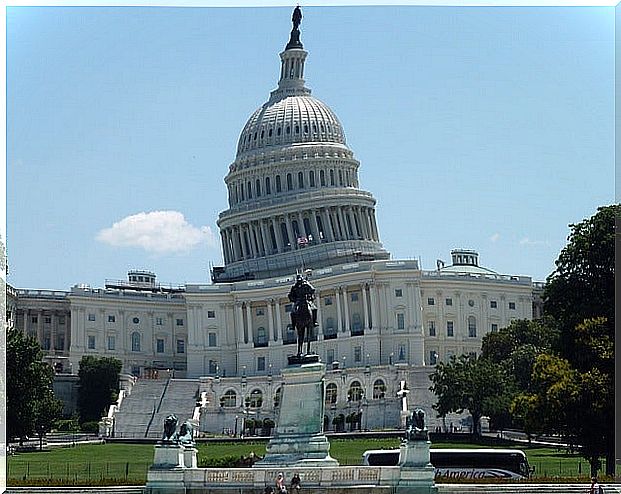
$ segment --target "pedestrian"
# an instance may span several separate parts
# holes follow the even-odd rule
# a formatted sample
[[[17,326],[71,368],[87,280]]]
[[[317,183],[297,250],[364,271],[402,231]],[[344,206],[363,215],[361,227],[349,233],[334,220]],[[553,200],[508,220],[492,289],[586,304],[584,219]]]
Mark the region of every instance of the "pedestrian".
[[[604,494],[604,490],[603,489],[599,484],[595,475],[591,479],[591,484],[589,492],[589,494]]]
[[[287,494],[287,490],[285,484],[284,474],[281,471],[277,476],[275,484],[276,484],[276,494]]]
[[[292,493],[299,493],[299,492],[301,488],[301,481],[300,477],[298,473],[295,473],[291,480],[290,489],[291,487]]]

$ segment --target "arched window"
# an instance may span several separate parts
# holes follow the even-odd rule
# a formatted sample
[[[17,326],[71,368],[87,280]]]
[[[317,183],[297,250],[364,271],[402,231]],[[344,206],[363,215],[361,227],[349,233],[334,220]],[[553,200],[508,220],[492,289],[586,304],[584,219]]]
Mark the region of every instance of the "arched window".
[[[385,383],[382,379],[378,379],[374,382],[373,387],[373,399],[382,399],[385,397],[386,387]]]
[[[287,190],[293,190],[292,177],[291,173],[287,173],[286,177],[287,185]]]
[[[337,401],[338,394],[338,390],[336,384],[332,383],[331,383],[326,386],[326,390],[325,403],[328,404],[335,404]]]
[[[243,183],[240,184],[241,200],[243,201],[245,200],[244,185]]]
[[[339,181],[339,185],[342,186],[343,186],[343,177],[342,170],[339,170],[338,173]]]
[[[236,400],[237,396],[235,391],[233,390],[229,390],[224,393],[220,399],[220,406],[224,408],[235,408],[236,406]]]
[[[274,395],[274,401],[273,399],[274,404],[274,408],[278,408],[281,402],[282,391],[282,387],[279,387],[276,391]]]
[[[260,197],[261,195],[260,179],[256,179],[255,192],[256,190],[256,197]]]
[[[265,191],[266,195],[270,195],[271,193],[271,188],[270,177],[266,177],[265,180]]]
[[[309,172],[309,186],[311,187],[315,187],[315,174],[313,170],[312,170],[310,171]]]
[[[276,175],[276,193],[280,193],[282,189],[281,186],[281,180],[280,175]]]
[[[363,390],[361,385],[359,381],[353,381],[350,386],[348,393],[348,401],[361,401],[363,396]]]
[[[247,186],[247,193],[248,199],[251,199],[252,197],[252,192],[251,183],[252,182],[248,181]]]
[[[280,136],[281,134],[281,129],[279,126],[277,129],[277,135]]]
[[[141,350],[141,340],[140,333],[138,332],[133,332],[131,335],[131,341],[132,351],[135,352],[140,352]]]
[[[304,188],[304,179],[303,172],[299,171],[301,172],[298,172],[298,186],[300,189]]]
[[[332,168],[330,171],[330,185],[332,186],[336,185],[335,184],[334,170]]]
[[[263,399],[261,390],[257,389],[254,389],[250,394],[250,396],[246,398],[246,405],[250,408],[261,408]]]
[[[476,331],[477,330],[476,325],[476,318],[473,316],[469,316],[468,319],[468,336],[471,337],[475,337],[477,336]]]
[[[326,185],[325,178],[325,174],[324,170],[320,170],[320,184],[321,186],[325,186]]]

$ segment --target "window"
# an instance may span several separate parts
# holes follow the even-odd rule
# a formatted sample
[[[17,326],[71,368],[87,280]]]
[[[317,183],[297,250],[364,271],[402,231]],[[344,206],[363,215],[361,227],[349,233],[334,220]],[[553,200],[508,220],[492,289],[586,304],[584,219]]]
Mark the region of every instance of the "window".
[[[386,387],[385,383],[382,379],[378,379],[374,382],[373,387],[373,399],[382,399],[385,397]]]
[[[400,361],[404,361],[406,358],[406,348],[405,344],[400,344],[398,348],[398,360]]]
[[[217,374],[218,372],[218,366],[216,361],[214,360],[209,360],[208,367],[209,370],[208,371],[209,374]]]
[[[490,308],[497,308],[497,301],[495,300],[491,300],[490,303]]]
[[[327,364],[332,364],[333,361],[334,363],[334,349],[328,349],[326,352],[326,360]]]
[[[351,301],[353,302],[357,302],[359,299],[359,294],[357,292],[353,292],[352,294],[351,292]]]
[[[266,368],[265,362],[265,358],[264,356],[260,356],[258,357],[257,358],[257,371],[265,371],[265,366]]]
[[[468,336],[471,337],[476,337],[476,320],[474,316],[469,316],[468,319]]]
[[[88,349],[95,349],[95,341],[96,343],[95,336],[93,335],[89,335],[88,337],[88,341],[87,343]]]
[[[320,170],[320,184],[321,186],[325,186],[326,185],[325,178],[325,174],[324,170]]]
[[[497,332],[498,330],[498,324],[494,323],[492,323],[491,326],[491,331],[493,332]]]
[[[311,187],[315,187],[315,174],[313,170],[309,171],[309,186]]]
[[[435,305],[435,301],[433,297],[429,297],[427,302],[429,306]]]
[[[180,318],[177,318],[176,321],[176,325],[179,326],[183,326],[184,324],[184,320]]]
[[[156,352],[159,353],[164,353],[164,339],[158,338],[156,341]]]
[[[59,316],[58,319],[58,324],[60,325],[64,325],[65,323],[65,316]]]
[[[454,335],[454,325],[453,321],[447,321],[446,323],[446,327],[447,337],[453,337]]]
[[[185,353],[185,341],[182,339],[178,339],[176,342],[176,353],[181,354]]]
[[[140,334],[137,332],[133,332],[131,336],[131,343],[132,351],[135,352],[140,352],[141,350],[141,341]]]
[[[397,329],[401,330],[405,329],[404,314],[402,313],[397,313]]]
[[[516,305],[515,302],[509,302],[509,308],[510,310],[514,310],[516,309]]]
[[[435,321],[431,320],[429,321],[428,322],[428,328],[429,336],[435,337],[436,335],[436,330]]]
[[[115,315],[108,315],[108,322],[110,323],[114,323],[115,321]]]
[[[211,331],[208,335],[208,346],[211,347],[216,347],[217,345],[217,340],[216,333],[212,332]]]
[[[350,386],[348,393],[348,401],[361,401],[363,396],[363,390],[361,385],[359,381],[353,381]]]
[[[328,306],[331,305],[332,305],[332,297],[325,297],[324,300],[324,305]]]
[[[287,190],[292,190],[293,188],[292,176],[289,172],[286,176],[287,186]]]
[[[403,296],[403,290],[399,288],[400,289],[395,289],[395,297],[400,298]]]
[[[304,189],[304,179],[303,172],[299,172],[298,175],[298,188],[302,189],[303,187]]]
[[[433,350],[429,352],[429,364],[432,365],[436,365],[437,363],[437,361],[438,355],[436,351]]]
[[[110,350],[115,350],[115,336],[108,336],[107,339],[107,349]]]
[[[256,311],[256,316],[263,316],[264,314],[264,309],[262,308],[257,308]]]
[[[207,317],[210,318],[215,318],[215,311],[213,310],[208,310],[207,313]]]
[[[51,318],[50,316],[46,316],[44,319],[44,323],[47,324],[51,324]]]
[[[46,335],[43,340],[43,350],[50,350],[51,343],[49,335]]]
[[[31,319],[31,323],[36,324],[38,323],[38,316],[32,316]]]
[[[280,404],[281,400],[282,392],[282,387],[279,387],[276,391],[274,395],[274,408],[278,408]]]
[[[250,394],[250,396],[246,398],[246,405],[250,408],[260,408],[262,405],[262,394],[261,390],[257,389],[254,389]]]
[[[331,383],[326,386],[326,394],[325,403],[328,404],[335,404],[337,401],[338,394],[338,390],[336,384],[332,383]]]
[[[96,319],[96,318],[95,314],[91,313],[89,313],[88,316],[88,321],[95,321]]]
[[[281,179],[280,175],[276,175],[276,192],[279,193],[282,191]]]
[[[266,329],[263,327],[259,327],[257,330],[257,346],[267,346],[268,344],[268,337]]]
[[[134,324],[138,324],[140,321],[138,317],[134,317],[132,320]]]
[[[452,298],[446,298],[445,300],[445,304],[446,306],[450,306],[454,305],[452,303]]]
[[[359,346],[355,346],[354,349],[354,362],[358,363],[361,362],[361,347]]]
[[[156,325],[160,325],[159,326],[163,325],[163,318],[161,317],[156,317]]]
[[[220,406],[224,408],[235,408],[236,406],[236,394],[234,390],[229,390],[224,393],[220,400]]]

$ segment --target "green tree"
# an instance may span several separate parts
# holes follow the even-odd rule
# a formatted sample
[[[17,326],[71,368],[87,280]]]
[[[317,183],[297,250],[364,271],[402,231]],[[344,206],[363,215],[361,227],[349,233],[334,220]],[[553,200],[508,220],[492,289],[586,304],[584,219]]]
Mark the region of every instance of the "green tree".
[[[461,413],[466,409],[472,417],[474,435],[480,435],[480,418],[485,415],[497,415],[508,409],[512,395],[510,387],[510,383],[501,366],[489,360],[471,355],[463,355],[457,358],[453,356],[448,363],[439,363],[430,378],[433,384],[430,388],[436,395],[439,401],[433,406],[441,418],[452,412]]]
[[[32,435],[36,432],[44,434],[50,430],[51,424],[62,413],[62,404],[54,398],[52,386],[54,373],[51,367],[42,361],[43,354],[36,339],[25,335],[22,331],[10,328],[7,332],[7,360],[6,366],[7,388],[7,434],[10,439],[19,438],[21,444],[27,435]]]
[[[121,360],[107,357],[83,356],[80,362],[78,376],[79,376],[78,409],[81,423],[100,420],[106,408],[111,404],[115,402],[118,396],[118,389],[119,376],[122,366]]]

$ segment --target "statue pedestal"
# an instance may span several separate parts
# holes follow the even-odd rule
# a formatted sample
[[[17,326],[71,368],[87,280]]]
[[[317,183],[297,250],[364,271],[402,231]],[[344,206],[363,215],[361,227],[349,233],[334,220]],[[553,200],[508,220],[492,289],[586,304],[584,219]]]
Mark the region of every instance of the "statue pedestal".
[[[186,448],[177,444],[157,444],[155,448],[154,461],[147,474],[147,483],[145,492],[149,494],[185,494],[184,476]]]
[[[267,445],[265,458],[253,465],[257,467],[286,466],[337,466],[338,462],[329,455],[330,445],[323,431],[325,385],[324,381],[325,365],[317,362],[291,366],[282,371],[284,383],[282,389],[280,408],[274,436]]]
[[[184,446],[183,449],[183,460],[185,468],[197,468],[197,449],[193,446]]]
[[[184,458],[184,449],[182,446],[175,444],[157,444],[155,447],[154,461],[152,467],[154,469],[167,469],[184,468],[185,463]]]
[[[401,444],[399,461],[400,473],[400,478],[397,487],[396,493],[421,494],[437,494],[438,490],[434,483],[435,469],[430,462],[430,448],[431,442],[427,440],[414,440],[412,441],[405,441]]]

